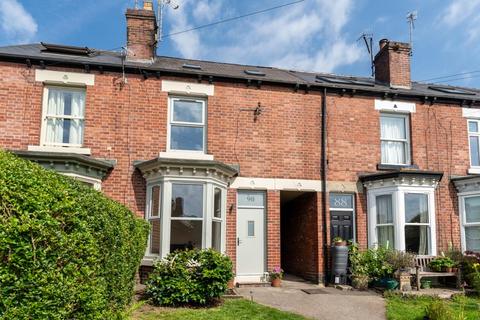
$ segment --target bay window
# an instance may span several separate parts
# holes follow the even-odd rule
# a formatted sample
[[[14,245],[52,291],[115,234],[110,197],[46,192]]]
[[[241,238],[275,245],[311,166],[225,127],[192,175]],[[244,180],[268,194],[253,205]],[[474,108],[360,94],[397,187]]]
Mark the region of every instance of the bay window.
[[[460,198],[461,215],[460,220],[461,220],[462,242],[462,249],[465,250],[477,252],[480,252],[480,196],[477,192],[477,194],[467,195]]]
[[[42,133],[42,144],[46,146],[69,147],[81,147],[83,143],[84,129],[85,99],[85,88],[61,87],[47,86],[44,90],[43,116]]]
[[[238,169],[227,164],[212,160],[164,158],[160,157],[149,160],[136,162],[135,166],[142,174],[146,181],[146,201],[145,216],[151,226],[149,240],[145,256],[142,261],[142,265],[152,265],[153,261],[177,250],[199,249],[212,248],[220,252],[224,253],[226,249],[226,217],[227,187],[238,173]]]
[[[149,184],[147,195],[149,199],[147,209],[147,216],[151,226],[150,239],[146,256],[164,256],[170,252],[178,250],[212,248],[220,252],[224,252],[225,242],[225,211],[226,195],[225,188],[209,181],[166,179]],[[163,193],[159,191],[163,189]]]
[[[434,187],[425,186],[405,186],[395,180],[391,184],[381,180],[375,187],[368,190],[368,194],[369,244],[371,246],[384,246],[421,255],[436,255]]]
[[[381,145],[381,163],[388,165],[410,165],[410,153],[409,122],[409,116],[405,114],[398,114],[382,113],[380,117]]]
[[[170,97],[169,100],[170,112],[169,127],[168,131],[169,133],[168,150],[175,151],[205,152],[206,148],[205,146],[206,134],[205,126],[206,120],[206,101],[201,99],[196,99],[183,97],[179,98],[175,97]]]
[[[392,194],[382,195],[376,196],[376,229],[377,243],[382,246],[389,247],[395,247],[394,236],[394,226],[393,211]]]

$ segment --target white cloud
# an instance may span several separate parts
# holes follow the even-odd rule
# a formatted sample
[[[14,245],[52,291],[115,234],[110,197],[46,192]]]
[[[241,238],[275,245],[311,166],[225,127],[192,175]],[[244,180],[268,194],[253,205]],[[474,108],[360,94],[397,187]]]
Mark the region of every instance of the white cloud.
[[[362,55],[362,51],[354,41],[349,41],[343,30],[350,20],[355,0],[315,0],[305,2],[233,22],[222,24],[216,27],[185,33],[171,38],[177,51],[186,58],[215,60],[238,63],[275,66],[283,68],[292,68],[313,71],[330,72],[341,66],[351,64],[359,60]],[[191,28],[206,21],[215,21],[224,18],[246,13],[244,12],[231,12],[226,16],[227,3],[220,0],[202,2],[202,5],[192,6],[193,0],[184,0],[180,9],[170,14],[171,32],[183,30]]]
[[[461,27],[464,35],[466,33],[468,40],[472,41],[476,39],[480,36],[480,0],[451,0],[450,3],[437,19],[441,22],[441,26],[450,28]]]
[[[214,0],[208,1],[197,1],[196,6],[193,12],[194,17],[196,21],[201,22],[210,22],[216,18],[220,12],[221,6],[222,8],[222,4],[221,0]]]
[[[6,37],[7,41],[18,43],[24,43],[32,40],[36,35],[38,27],[34,19],[17,0],[0,0],[0,28]]]

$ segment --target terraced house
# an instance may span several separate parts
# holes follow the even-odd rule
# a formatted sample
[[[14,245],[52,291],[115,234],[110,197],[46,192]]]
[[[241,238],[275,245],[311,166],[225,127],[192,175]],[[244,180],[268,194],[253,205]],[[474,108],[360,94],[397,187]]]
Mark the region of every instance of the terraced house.
[[[195,61],[156,55],[156,21],[154,12],[147,8],[127,10],[127,51],[115,52],[43,43],[0,47],[0,146],[90,185],[127,206],[150,222],[152,228],[147,251],[142,262],[142,273],[147,272],[155,259],[177,249],[211,247],[229,255],[235,262],[236,282],[257,282],[263,279],[266,271],[281,265],[287,272],[322,283],[329,269],[327,254],[332,237],[339,236],[357,241],[363,247],[384,244],[423,255],[435,255],[453,245],[464,250],[480,250],[480,91],[415,82],[410,77],[410,46],[404,43],[382,40],[375,61],[375,78],[360,78],[204,61]]]

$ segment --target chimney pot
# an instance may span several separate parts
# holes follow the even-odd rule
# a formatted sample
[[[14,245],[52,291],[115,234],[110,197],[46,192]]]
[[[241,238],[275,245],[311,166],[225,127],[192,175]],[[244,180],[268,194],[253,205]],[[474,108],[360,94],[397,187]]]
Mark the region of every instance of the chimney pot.
[[[153,11],[153,4],[152,0],[144,0],[143,7],[144,10]]]
[[[381,39],[379,42],[380,51],[382,49],[388,44],[389,40],[387,39]]]

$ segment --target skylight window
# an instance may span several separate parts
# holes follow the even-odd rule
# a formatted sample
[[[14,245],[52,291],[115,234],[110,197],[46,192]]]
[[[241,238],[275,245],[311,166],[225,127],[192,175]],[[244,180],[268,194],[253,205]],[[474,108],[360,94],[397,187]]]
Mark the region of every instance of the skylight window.
[[[41,50],[44,52],[55,53],[63,54],[76,55],[82,55],[87,56],[95,52],[87,47],[68,46],[64,45],[62,45],[50,44],[42,42],[41,45],[45,48]]]
[[[441,92],[450,94],[465,95],[475,95],[476,93],[474,92],[458,88],[453,87],[433,86],[429,86],[429,89]]]
[[[191,64],[185,63],[182,67],[186,69],[202,70],[202,67],[198,65]]]
[[[246,69],[248,70],[244,70],[245,73],[249,75],[260,76],[264,76],[267,75],[263,72],[258,70],[254,70],[250,69],[251,70]]]
[[[339,84],[355,85],[364,86],[374,86],[374,82],[369,82],[365,80],[361,80],[353,78],[348,78],[330,77],[318,75],[316,77],[316,82],[325,82]]]

